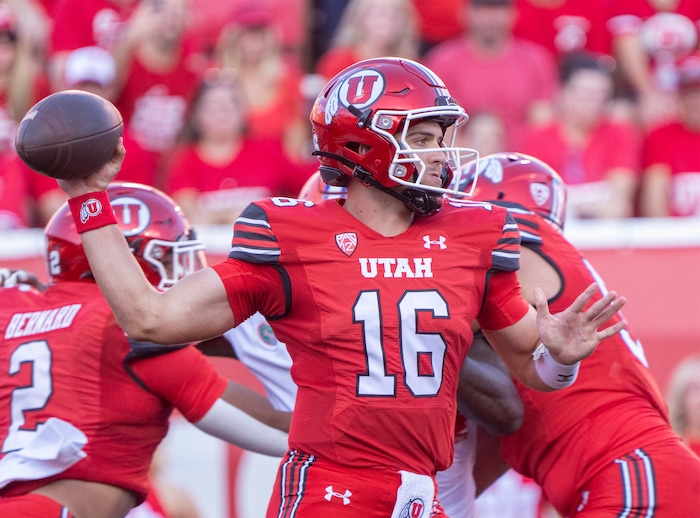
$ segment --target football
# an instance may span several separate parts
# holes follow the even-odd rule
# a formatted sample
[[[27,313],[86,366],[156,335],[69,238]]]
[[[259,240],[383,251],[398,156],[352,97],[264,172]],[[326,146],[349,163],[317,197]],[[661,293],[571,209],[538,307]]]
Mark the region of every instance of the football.
[[[27,166],[39,173],[53,178],[66,179],[84,178],[102,167],[113,155],[123,131],[123,120],[121,114],[111,102],[96,94],[80,90],[66,90],[51,94],[34,105],[21,120],[18,127],[15,142],[17,153]]]

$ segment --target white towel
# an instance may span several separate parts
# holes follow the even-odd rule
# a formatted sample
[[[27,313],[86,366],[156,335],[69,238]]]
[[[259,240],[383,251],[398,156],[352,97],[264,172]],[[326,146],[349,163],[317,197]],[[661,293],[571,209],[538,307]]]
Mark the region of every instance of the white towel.
[[[66,421],[52,417],[39,427],[28,444],[20,450],[12,451],[0,459],[0,488],[4,487],[11,482],[25,480],[38,480],[52,476],[64,471],[88,455],[82,450],[88,441],[86,435],[75,426]]]
[[[396,504],[392,513],[391,518],[427,518],[431,516],[435,493],[435,484],[432,477],[413,473],[401,470],[402,483],[397,492]]]

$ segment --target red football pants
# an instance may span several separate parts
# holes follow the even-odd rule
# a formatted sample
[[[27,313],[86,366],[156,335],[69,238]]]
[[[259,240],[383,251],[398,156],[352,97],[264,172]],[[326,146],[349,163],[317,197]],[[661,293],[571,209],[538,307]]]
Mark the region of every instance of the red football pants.
[[[0,516],[5,517],[40,518],[74,518],[68,509],[57,502],[43,495],[37,494],[25,494],[25,495],[6,497],[0,497]]]
[[[318,459],[313,456],[292,450],[285,456],[280,465],[267,512],[267,518],[355,518],[428,518],[433,517],[448,518],[436,499],[436,483],[434,477],[406,472],[396,472],[385,470],[355,469]]]
[[[679,441],[662,443],[637,449],[615,460],[590,482],[582,493],[580,506],[569,514],[573,518],[675,518],[700,516],[700,459]]]

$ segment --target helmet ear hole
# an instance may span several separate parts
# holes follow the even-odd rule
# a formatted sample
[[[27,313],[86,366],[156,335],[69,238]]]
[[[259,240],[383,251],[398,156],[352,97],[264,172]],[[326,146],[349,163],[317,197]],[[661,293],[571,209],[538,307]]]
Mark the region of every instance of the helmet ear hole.
[[[321,165],[319,168],[319,173],[322,178],[324,182],[330,185],[339,185],[345,183],[345,176],[339,169],[333,168],[329,166]]]

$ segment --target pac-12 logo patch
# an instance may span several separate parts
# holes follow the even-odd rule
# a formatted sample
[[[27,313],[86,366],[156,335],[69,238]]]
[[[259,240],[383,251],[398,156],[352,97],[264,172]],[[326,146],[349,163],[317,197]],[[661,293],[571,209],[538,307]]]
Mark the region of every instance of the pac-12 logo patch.
[[[543,206],[549,201],[551,192],[549,187],[545,184],[541,183],[532,183],[530,186],[530,193],[533,199],[538,206]]]
[[[336,244],[341,251],[347,256],[350,257],[354,252],[356,248],[358,240],[356,233],[352,232],[344,233],[335,235]]]

